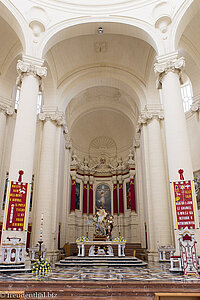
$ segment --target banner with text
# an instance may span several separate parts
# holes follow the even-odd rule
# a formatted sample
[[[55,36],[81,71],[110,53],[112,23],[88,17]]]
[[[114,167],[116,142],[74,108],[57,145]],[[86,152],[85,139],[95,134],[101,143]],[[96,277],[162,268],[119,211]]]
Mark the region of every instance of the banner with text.
[[[30,184],[27,183],[10,181],[8,188],[7,194],[6,207],[6,218],[4,224],[4,230],[19,231],[24,231],[25,229],[26,221],[26,217],[28,205],[29,195],[29,188]]]
[[[172,191],[174,208],[175,220],[175,225],[176,229],[182,229],[186,227],[194,229],[197,228],[196,223],[196,208],[195,204],[194,187],[193,181],[179,181],[175,182],[172,182]]]

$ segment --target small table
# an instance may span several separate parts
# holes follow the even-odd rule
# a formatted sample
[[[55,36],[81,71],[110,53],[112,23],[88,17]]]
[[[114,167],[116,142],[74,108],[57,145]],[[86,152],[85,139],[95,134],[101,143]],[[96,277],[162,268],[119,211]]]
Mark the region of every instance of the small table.
[[[111,246],[111,249],[113,245],[117,245],[118,247],[118,256],[125,256],[124,249],[125,251],[125,246],[126,242],[110,241],[86,241],[84,242],[77,242],[78,250],[78,256],[80,256],[84,257],[85,255],[85,246],[87,245],[91,246],[90,249],[93,246]],[[111,253],[109,254],[104,254],[106,255],[101,254],[97,255],[99,254],[88,255],[91,256],[114,256],[113,251],[108,251]],[[90,250],[89,253],[91,252]]]

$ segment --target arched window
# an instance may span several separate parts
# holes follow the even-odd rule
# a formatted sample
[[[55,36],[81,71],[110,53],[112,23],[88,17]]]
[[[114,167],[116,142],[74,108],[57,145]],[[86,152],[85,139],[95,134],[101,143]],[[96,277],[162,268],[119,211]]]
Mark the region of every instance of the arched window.
[[[16,85],[13,89],[13,93],[12,98],[14,100],[15,104],[15,111],[17,111],[20,99],[21,88],[20,87],[16,87]],[[41,111],[43,100],[43,96],[41,92],[38,93],[37,108],[37,113],[38,115]]]
[[[192,85],[188,77],[187,79],[183,85],[181,87],[181,92],[183,103],[184,112],[185,112],[189,111],[192,104],[193,93],[192,89]]]

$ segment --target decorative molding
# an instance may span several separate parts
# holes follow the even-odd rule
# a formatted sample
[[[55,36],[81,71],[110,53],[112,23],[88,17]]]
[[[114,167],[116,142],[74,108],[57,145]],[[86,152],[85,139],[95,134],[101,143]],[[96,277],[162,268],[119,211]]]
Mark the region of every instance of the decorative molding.
[[[26,76],[32,75],[37,78],[38,78],[39,82],[39,90],[41,91],[43,90],[42,79],[47,76],[47,69],[46,67],[42,67],[38,65],[35,65],[31,63],[26,61],[18,60],[17,65],[17,71],[19,75],[17,78],[16,84],[17,86],[21,86],[23,79]]]
[[[70,132],[66,133],[64,131],[65,143],[65,148],[70,150],[72,147],[72,143],[69,133]]]
[[[154,110],[148,110],[146,106],[145,107],[143,111],[142,110],[138,119],[138,123],[136,129],[136,133],[139,133],[141,131],[142,127],[144,124],[146,125],[151,121],[154,119],[161,120],[165,119],[164,118],[164,114],[162,109]]]
[[[68,129],[67,127],[64,113],[59,111],[54,111],[46,109],[43,109],[43,112],[39,114],[38,118],[39,120],[44,122],[49,120],[53,122],[58,126],[62,126],[63,128],[63,133],[66,134],[68,133]]]
[[[157,77],[157,80],[156,85],[158,89],[162,89],[162,82],[165,75],[169,72],[173,72],[178,74],[181,85],[183,83],[182,74],[182,70],[184,69],[185,65],[185,60],[183,57],[179,58],[175,58],[173,57],[170,59],[165,61],[162,59],[161,58],[159,62],[159,58],[157,58],[158,62],[154,64],[154,71]]]
[[[14,111],[13,103],[10,99],[6,99],[6,98],[0,96],[0,111],[6,115],[10,116],[13,115]]]
[[[195,96],[193,98],[193,102],[191,106],[190,110],[193,114],[193,112],[197,112],[200,111],[200,95]]]

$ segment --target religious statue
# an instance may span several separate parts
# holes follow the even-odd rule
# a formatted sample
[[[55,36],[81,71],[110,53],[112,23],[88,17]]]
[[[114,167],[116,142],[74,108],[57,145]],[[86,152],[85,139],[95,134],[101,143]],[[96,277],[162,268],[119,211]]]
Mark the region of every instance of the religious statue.
[[[94,225],[95,227],[95,235],[98,236],[105,236],[109,239],[111,238],[111,234],[113,227],[113,216],[111,216],[101,205],[100,208],[96,208],[97,212],[96,213],[93,217],[89,219],[89,223]]]

